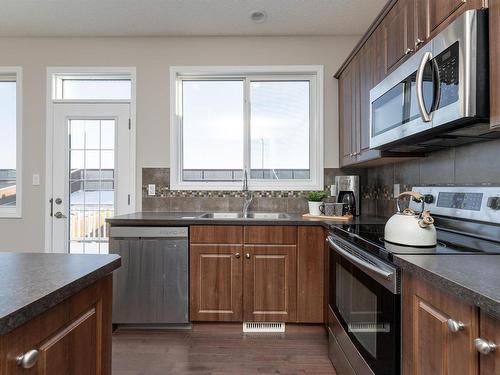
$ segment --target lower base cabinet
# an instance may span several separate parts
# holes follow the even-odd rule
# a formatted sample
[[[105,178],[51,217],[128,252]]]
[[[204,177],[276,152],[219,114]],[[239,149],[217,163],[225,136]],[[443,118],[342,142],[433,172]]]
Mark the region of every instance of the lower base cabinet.
[[[111,275],[104,278],[4,336],[0,337],[0,375],[28,374],[47,375],[65,374],[78,375],[111,375],[111,327],[112,279]],[[34,362],[31,368],[23,368],[22,358],[18,364],[17,357],[24,355],[25,367]]]
[[[324,305],[324,230],[320,227],[272,226],[252,226],[244,227],[240,230],[234,226],[193,226],[189,229],[191,234],[190,253],[190,321],[215,321],[238,322],[245,321],[323,323]],[[217,233],[217,243],[211,243],[207,239],[215,238],[213,233]]]
[[[441,375],[491,375],[500,373],[500,356],[498,352],[493,350],[487,354],[479,354],[476,342],[479,338],[485,343],[500,343],[500,321],[481,312],[475,307],[451,295],[422,279],[409,273],[403,273],[403,302],[402,306],[403,322],[402,338],[403,342],[403,375],[422,375],[426,374]]]

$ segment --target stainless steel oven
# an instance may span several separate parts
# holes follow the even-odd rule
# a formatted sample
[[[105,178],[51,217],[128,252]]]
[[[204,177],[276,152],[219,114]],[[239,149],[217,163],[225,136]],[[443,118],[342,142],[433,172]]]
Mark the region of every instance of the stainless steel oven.
[[[450,131],[475,123],[487,123],[489,111],[488,98],[488,31],[486,10],[471,10],[466,12],[430,41],[370,91],[370,147],[377,149],[392,149],[400,144],[411,145],[425,140],[425,135],[430,139],[441,132]],[[486,133],[487,127],[479,127],[475,130],[464,135],[481,137]],[[444,141],[453,136],[452,132]]]
[[[330,233],[327,240],[329,244],[329,313],[328,324],[330,352],[330,358],[339,373],[346,374],[400,374],[400,324],[401,308],[398,271],[393,265]]]

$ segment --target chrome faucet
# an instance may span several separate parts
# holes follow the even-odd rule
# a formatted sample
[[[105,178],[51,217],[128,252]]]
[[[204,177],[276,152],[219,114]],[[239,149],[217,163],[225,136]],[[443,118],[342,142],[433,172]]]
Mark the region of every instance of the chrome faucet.
[[[247,170],[244,171],[243,186],[242,190],[244,194],[243,215],[243,217],[247,217],[248,211],[248,209],[253,199],[253,194],[248,188],[248,179]]]

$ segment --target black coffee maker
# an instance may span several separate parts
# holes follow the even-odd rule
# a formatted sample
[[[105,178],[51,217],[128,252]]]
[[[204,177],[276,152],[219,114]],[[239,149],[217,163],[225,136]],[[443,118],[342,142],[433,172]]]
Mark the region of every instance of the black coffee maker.
[[[337,203],[344,203],[344,215],[352,214],[354,216],[360,216],[359,197],[359,176],[335,176],[335,182],[337,190]]]

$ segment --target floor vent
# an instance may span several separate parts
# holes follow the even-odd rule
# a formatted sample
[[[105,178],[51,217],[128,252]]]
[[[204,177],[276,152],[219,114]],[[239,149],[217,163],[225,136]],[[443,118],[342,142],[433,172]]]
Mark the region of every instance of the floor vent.
[[[285,323],[267,322],[243,322],[243,332],[248,333],[281,333],[285,332]]]

